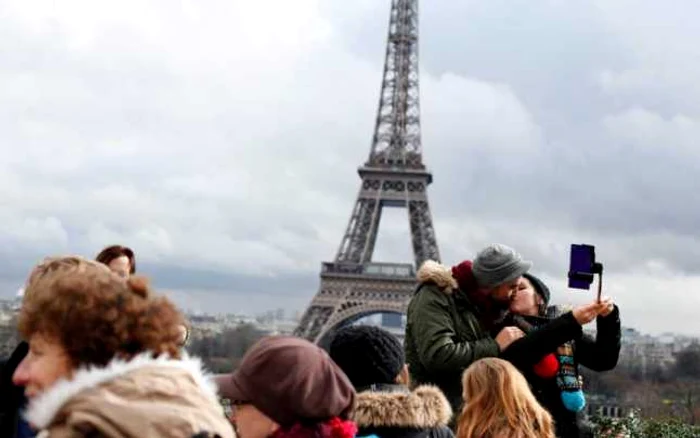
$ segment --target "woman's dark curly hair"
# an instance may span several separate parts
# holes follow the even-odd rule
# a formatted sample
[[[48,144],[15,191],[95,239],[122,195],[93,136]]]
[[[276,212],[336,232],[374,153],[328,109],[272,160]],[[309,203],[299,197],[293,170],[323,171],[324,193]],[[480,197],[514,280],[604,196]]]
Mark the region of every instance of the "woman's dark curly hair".
[[[114,260],[125,255],[129,260],[130,268],[129,273],[133,275],[136,271],[136,266],[135,255],[132,249],[128,247],[120,245],[112,245],[105,248],[96,256],[95,260],[105,265],[109,265]]]
[[[167,297],[153,295],[145,278],[141,277],[122,278],[110,271],[105,265],[76,256],[69,256],[49,259],[34,268],[27,282],[18,325],[20,333],[27,340],[37,333],[61,344],[75,367],[91,365],[104,366],[114,358],[129,359],[142,352],[150,352],[156,355],[167,354],[171,357],[180,358],[180,327],[184,322],[184,317]]]

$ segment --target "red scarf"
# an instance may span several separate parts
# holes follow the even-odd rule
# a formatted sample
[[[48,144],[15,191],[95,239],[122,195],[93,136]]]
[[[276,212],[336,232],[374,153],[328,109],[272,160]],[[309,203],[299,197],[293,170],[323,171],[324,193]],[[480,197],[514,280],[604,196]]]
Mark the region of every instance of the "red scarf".
[[[341,419],[338,417],[334,417],[322,423],[318,423],[310,425],[297,423],[290,427],[286,428],[280,428],[272,434],[271,438],[354,438],[358,430],[356,424],[351,421]]]

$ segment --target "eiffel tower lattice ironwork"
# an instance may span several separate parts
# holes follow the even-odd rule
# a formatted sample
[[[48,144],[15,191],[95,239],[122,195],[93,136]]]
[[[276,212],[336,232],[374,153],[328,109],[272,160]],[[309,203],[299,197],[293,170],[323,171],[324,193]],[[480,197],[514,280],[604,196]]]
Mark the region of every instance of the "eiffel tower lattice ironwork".
[[[420,121],[418,55],[418,0],[392,0],[388,38],[379,106],[371,149],[367,162],[357,170],[362,183],[346,230],[334,261],[322,263],[320,288],[303,315],[295,334],[323,345],[334,329],[370,314],[379,313],[405,313],[415,286],[415,267],[428,259],[439,260],[439,253],[427,196],[427,187],[432,181],[432,174],[426,170],[422,160]],[[382,211],[384,207],[402,207],[407,209],[415,263],[373,263],[372,259]]]

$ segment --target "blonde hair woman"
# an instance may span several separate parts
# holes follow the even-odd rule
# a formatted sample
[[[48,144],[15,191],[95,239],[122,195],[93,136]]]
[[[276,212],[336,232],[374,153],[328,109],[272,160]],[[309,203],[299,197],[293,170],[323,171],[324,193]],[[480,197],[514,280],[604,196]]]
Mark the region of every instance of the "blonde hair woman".
[[[536,400],[522,374],[510,363],[498,358],[486,358],[475,362],[464,372],[462,380],[464,407],[458,419],[457,438],[555,438],[554,427],[552,417]]]

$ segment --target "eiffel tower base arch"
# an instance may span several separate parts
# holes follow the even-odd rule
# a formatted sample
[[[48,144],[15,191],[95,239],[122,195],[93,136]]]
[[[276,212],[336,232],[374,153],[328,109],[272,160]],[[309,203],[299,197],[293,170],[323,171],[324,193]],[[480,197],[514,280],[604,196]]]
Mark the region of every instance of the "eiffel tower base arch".
[[[411,297],[414,292],[416,285],[414,268],[411,264],[369,263],[363,265],[334,263],[323,263],[319,290],[303,315],[295,334],[326,348],[336,330],[371,314],[384,313],[405,314]]]

